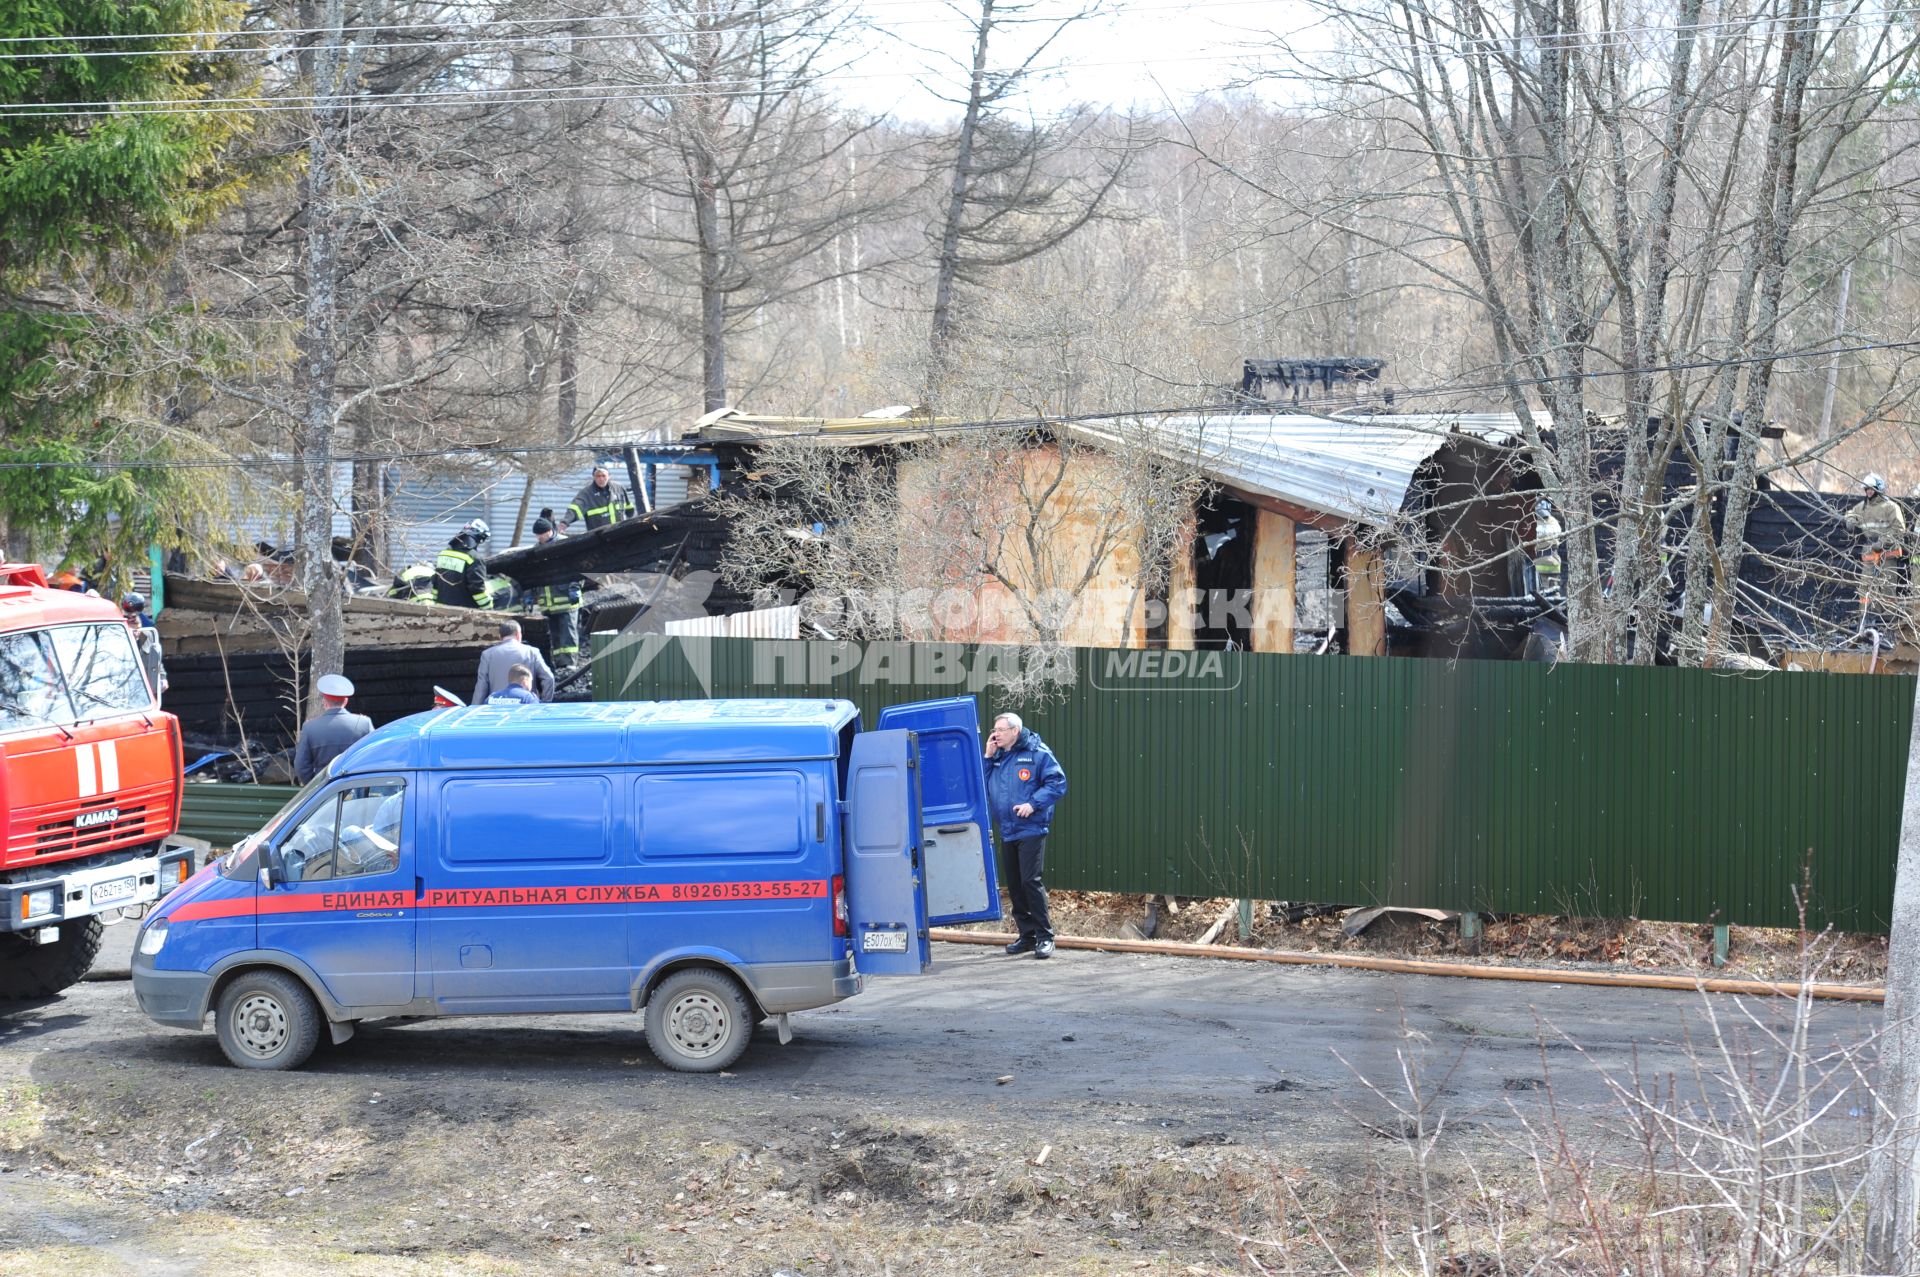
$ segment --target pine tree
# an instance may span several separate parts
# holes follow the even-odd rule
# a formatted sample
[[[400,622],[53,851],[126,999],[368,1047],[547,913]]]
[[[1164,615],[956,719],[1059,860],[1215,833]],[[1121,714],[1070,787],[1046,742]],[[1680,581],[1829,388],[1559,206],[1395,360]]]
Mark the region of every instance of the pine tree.
[[[145,304],[143,287],[188,232],[237,200],[246,176],[225,160],[251,121],[235,100],[251,89],[241,64],[219,44],[242,20],[243,6],[219,0],[20,0],[0,7],[0,356],[0,464],[0,522],[18,551],[25,540],[60,539],[54,550],[77,558],[144,559],[146,544],[166,536],[207,483],[207,475],[163,465],[196,445],[164,424],[164,400],[181,369],[143,367],[146,338],[162,327],[175,339],[192,316]]]

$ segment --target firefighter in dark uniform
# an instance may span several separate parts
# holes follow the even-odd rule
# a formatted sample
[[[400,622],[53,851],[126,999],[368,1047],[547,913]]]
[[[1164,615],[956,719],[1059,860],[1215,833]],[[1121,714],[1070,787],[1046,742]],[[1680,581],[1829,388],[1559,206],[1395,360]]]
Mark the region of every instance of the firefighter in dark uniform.
[[[575,577],[544,584],[532,593],[532,601],[547,620],[551,663],[557,668],[572,666],[578,660],[580,639],[580,612],[582,605],[582,578]],[[550,510],[543,510],[541,516],[534,521],[532,528],[537,545],[550,545],[556,536]]]
[[[575,523],[583,523],[585,530],[590,531],[633,517],[637,512],[637,506],[630,491],[623,486],[611,481],[610,462],[603,459],[595,465],[590,482],[577,493],[558,521],[558,531],[562,534],[570,533]]]
[[[433,584],[435,601],[441,605],[493,609],[493,600],[485,562],[478,549],[491,535],[485,520],[475,519],[468,522],[449,542],[436,558]]]
[[[429,603],[434,601],[434,582],[435,570],[432,565],[422,562],[410,565],[397,572],[386,594],[390,598]]]

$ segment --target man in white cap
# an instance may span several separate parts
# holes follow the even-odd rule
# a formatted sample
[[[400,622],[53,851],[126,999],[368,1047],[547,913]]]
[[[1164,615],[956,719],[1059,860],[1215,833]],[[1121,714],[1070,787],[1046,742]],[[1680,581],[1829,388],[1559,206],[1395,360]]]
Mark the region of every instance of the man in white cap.
[[[325,769],[335,758],[374,729],[369,717],[348,712],[347,704],[355,689],[352,683],[340,674],[328,674],[319,678],[315,686],[327,708],[303,725],[296,748],[294,770],[297,781],[303,785]]]

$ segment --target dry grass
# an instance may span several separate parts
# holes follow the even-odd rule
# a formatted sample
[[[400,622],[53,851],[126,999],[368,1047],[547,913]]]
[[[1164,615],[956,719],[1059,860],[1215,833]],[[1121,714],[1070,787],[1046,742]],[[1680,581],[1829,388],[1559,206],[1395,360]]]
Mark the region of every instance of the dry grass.
[[[1465,960],[1508,965],[1563,965],[1676,974],[1793,981],[1801,969],[1802,935],[1791,929],[1732,927],[1729,964],[1713,967],[1713,929],[1709,925],[1535,915],[1488,916],[1477,955],[1466,953],[1456,920],[1434,921],[1389,915],[1353,938],[1341,931],[1341,913],[1289,922],[1267,902],[1256,902],[1252,937],[1241,940],[1236,919],[1223,928],[1214,943],[1239,947],[1429,959]],[[1094,938],[1138,937],[1147,916],[1149,897],[1108,893],[1057,891],[1049,894],[1056,932]],[[1846,934],[1827,937],[1823,979],[1837,983],[1881,984],[1886,971],[1887,941],[1884,936]],[[1176,915],[1161,907],[1153,939],[1192,943],[1237,902],[1232,900],[1183,898]]]

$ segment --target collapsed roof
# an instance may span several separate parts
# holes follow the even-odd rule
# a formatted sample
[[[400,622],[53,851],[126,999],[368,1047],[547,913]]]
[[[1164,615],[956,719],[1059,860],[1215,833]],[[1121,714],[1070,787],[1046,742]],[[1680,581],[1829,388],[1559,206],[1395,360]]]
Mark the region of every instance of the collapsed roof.
[[[1420,465],[1444,447],[1465,442],[1504,446],[1519,437],[1520,423],[1513,413],[1408,414],[1343,417],[1291,414],[1225,414],[1091,421],[1068,427],[1074,434],[1112,447],[1124,432],[1136,431],[1168,459],[1195,465],[1206,477],[1241,492],[1271,499],[1310,513],[1352,523],[1384,525],[1400,514]]]

